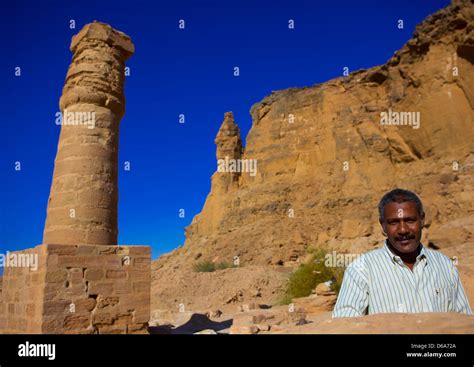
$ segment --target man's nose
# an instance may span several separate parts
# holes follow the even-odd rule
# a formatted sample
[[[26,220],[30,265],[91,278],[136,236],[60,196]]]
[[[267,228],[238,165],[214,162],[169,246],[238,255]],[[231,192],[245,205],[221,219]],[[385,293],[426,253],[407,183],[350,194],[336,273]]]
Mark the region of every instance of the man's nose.
[[[408,227],[404,221],[401,221],[398,229],[399,234],[405,234],[409,232],[408,229]]]

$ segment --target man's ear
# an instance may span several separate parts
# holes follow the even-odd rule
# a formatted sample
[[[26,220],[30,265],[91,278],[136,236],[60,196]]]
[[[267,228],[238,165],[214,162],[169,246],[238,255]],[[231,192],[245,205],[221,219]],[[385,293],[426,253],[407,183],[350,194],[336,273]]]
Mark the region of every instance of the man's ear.
[[[423,212],[421,218],[421,228],[425,227],[424,226],[425,216],[425,212]]]
[[[385,227],[385,225],[379,217],[379,222],[381,226],[382,232],[385,237],[388,237],[387,234]]]

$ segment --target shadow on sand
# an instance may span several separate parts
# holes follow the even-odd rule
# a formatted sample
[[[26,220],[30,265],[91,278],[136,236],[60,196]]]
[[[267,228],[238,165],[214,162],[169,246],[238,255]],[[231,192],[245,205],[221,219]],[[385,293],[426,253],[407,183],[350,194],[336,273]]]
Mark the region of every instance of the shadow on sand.
[[[216,322],[209,319],[206,315],[202,314],[193,314],[189,320],[184,324],[175,328],[173,325],[154,326],[150,326],[148,330],[150,334],[193,334],[203,330],[207,330],[211,329],[218,333],[230,328],[232,324],[233,320],[231,319],[220,322]]]

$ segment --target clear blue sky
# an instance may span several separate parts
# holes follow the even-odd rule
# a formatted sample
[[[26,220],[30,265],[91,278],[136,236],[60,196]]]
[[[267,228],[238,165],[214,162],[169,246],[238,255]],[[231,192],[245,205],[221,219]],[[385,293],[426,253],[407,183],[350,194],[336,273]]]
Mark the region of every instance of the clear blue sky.
[[[341,75],[343,66],[348,66],[351,71],[383,63],[411,37],[416,24],[430,14],[448,4],[447,0],[349,1],[186,1],[100,1],[12,1],[2,6],[0,30],[1,40],[0,76],[1,80],[0,213],[0,253],[32,247],[41,243],[59,131],[55,123],[55,115],[71,55],[69,49],[70,39],[85,24],[94,20],[105,22],[128,34],[135,44],[136,52],[129,61],[131,75],[126,81],[127,112],[121,123],[119,190],[119,244],[143,244],[153,246],[153,258],[184,243],[184,229],[201,210],[210,188],[210,177],[216,168],[214,139],[226,111],[233,111],[244,139],[251,125],[250,107],[274,90],[313,85]],[[131,172],[123,171],[123,161],[131,161]],[[178,19],[185,19],[186,30],[178,29]],[[181,112],[187,117],[184,126],[177,122]],[[14,77],[15,66],[21,66],[22,77]],[[288,29],[288,19],[295,19],[295,30]],[[404,30],[397,29],[397,19],[404,19]],[[240,67],[240,77],[233,77],[233,66]],[[76,20],[76,29],[69,29],[70,18]],[[184,220],[178,216],[180,207],[186,210]],[[21,162],[21,171],[15,171],[15,161]]]

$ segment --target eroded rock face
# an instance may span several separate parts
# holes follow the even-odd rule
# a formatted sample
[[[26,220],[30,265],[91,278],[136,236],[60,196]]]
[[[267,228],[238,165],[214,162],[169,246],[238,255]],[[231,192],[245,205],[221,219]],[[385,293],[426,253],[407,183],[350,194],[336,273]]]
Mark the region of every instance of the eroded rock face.
[[[418,26],[412,39],[384,65],[361,71],[312,87],[275,92],[252,107],[253,125],[247,137],[243,159],[258,159],[258,170],[255,177],[241,173],[236,190],[214,201],[214,196],[222,188],[214,183],[203,210],[188,227],[185,247],[190,255],[200,251],[203,257],[229,259],[238,254],[247,263],[268,264],[277,252],[284,262],[297,258],[307,245],[339,245],[354,252],[379,244],[382,237],[378,228],[376,205],[383,193],[397,186],[413,190],[421,196],[426,208],[431,241],[442,247],[465,240],[473,232],[468,230],[451,237],[444,235],[441,226],[450,221],[468,217],[474,193],[472,175],[474,167],[473,90],[474,70],[470,52],[473,28],[473,5],[467,0],[448,7],[429,17]],[[419,112],[419,124],[400,126],[383,124],[381,113]],[[214,207],[218,205],[222,208],[217,216]],[[366,237],[360,244],[353,239]]]
[[[62,114],[62,124],[49,201],[43,243],[68,244],[117,245],[117,224],[118,186],[117,178],[118,158],[119,124],[125,110],[124,87],[125,60],[134,53],[134,47],[129,37],[105,24],[95,22],[87,25],[72,39],[70,48],[73,54],[60,101],[60,107]]]
[[[186,231],[190,230],[194,231],[210,233],[217,231],[226,210],[227,201],[226,198],[232,195],[233,192],[239,189],[239,180],[242,173],[234,170],[229,170],[231,162],[235,163],[241,160],[243,151],[242,141],[240,135],[240,131],[238,126],[235,122],[232,112],[227,112],[215,139],[217,168],[211,179],[211,191],[208,197],[205,205],[205,209],[209,218],[213,220],[196,222],[196,228],[187,227]]]
[[[212,187],[202,211],[187,229],[185,246],[154,262],[153,296],[158,304],[164,288],[170,293],[169,279],[173,279],[178,293],[180,274],[189,274],[198,254],[200,260],[231,261],[236,255],[244,265],[272,266],[297,264],[306,254],[308,247],[323,248],[357,254],[381,245],[384,238],[379,229],[377,205],[382,195],[392,188],[399,187],[415,191],[423,201],[426,213],[423,244],[432,243],[444,251],[472,240],[474,224],[471,205],[474,198],[474,109],[474,68],[472,55],[474,22],[474,5],[469,1],[458,1],[429,17],[417,27],[413,37],[383,65],[364,70],[311,87],[274,92],[251,108],[253,121],[241,159],[256,159],[258,163],[257,175],[241,173],[237,179],[216,179],[218,173],[213,174]],[[236,152],[238,145],[227,140],[226,152]],[[220,139],[216,139],[218,157],[223,148]],[[395,125],[397,119],[404,119],[405,125]],[[463,279],[465,273],[460,269],[464,284],[473,281]]]
[[[232,112],[227,112],[224,116],[224,120],[222,124],[216,137],[215,142],[217,149],[216,157],[218,160],[227,158],[234,159],[240,159],[242,155],[242,149],[243,151],[242,143],[240,135],[240,131],[237,125],[234,120]]]

